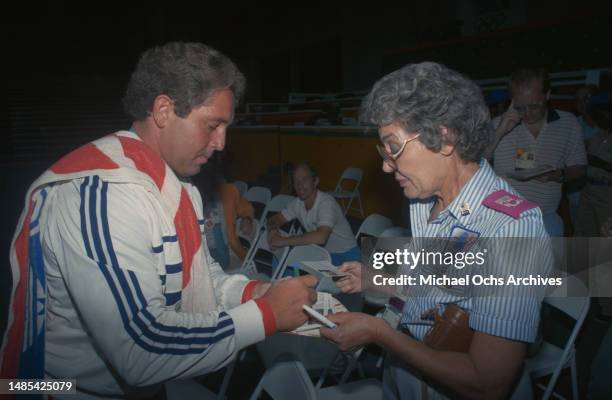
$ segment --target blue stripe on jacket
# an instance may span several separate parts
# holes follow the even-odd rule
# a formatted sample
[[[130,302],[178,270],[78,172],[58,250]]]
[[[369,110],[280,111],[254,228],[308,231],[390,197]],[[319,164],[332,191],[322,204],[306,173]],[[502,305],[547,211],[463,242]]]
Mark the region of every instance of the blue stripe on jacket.
[[[90,179],[86,177],[81,187],[81,226],[87,254],[92,260],[96,261],[108,284],[119,311],[125,329],[135,342],[148,351],[159,353],[181,354],[200,353],[212,344],[234,334],[233,322],[227,313],[221,312],[216,326],[191,328],[164,325],[158,322],[147,308],[147,302],[134,272],[121,269],[113,247],[109,228],[107,210],[107,194],[108,186],[107,182],[102,182],[99,201],[100,205],[99,214],[97,208],[97,194],[100,184],[99,177],[93,176],[89,190]],[[88,215],[91,228],[91,241],[88,236]],[[189,348],[167,347],[173,345],[188,345]],[[150,344],[143,340],[143,336],[154,343]],[[143,333],[135,332],[134,325]],[[108,252],[109,263],[104,252]],[[136,295],[132,294],[131,283]],[[169,336],[163,334],[165,332],[173,334]],[[130,279],[126,278],[126,271]],[[163,332],[158,333],[154,329]]]

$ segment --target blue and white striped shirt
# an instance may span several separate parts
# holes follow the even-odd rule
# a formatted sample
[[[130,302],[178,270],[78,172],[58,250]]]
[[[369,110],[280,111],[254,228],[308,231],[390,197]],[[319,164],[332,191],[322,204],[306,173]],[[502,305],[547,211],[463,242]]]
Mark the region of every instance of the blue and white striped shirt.
[[[520,274],[531,273],[545,276],[549,274],[553,264],[553,257],[550,245],[550,240],[544,228],[540,208],[534,208],[524,211],[518,219],[483,205],[483,201],[491,194],[499,190],[503,190],[516,195],[508,183],[496,175],[487,162],[482,160],[480,167],[461,190],[457,197],[434,220],[427,222],[436,199],[416,200],[411,203],[411,221],[413,236],[417,241],[421,238],[449,238],[453,229],[457,227],[479,233],[481,238],[493,239],[497,245],[502,247],[512,240],[496,240],[496,238],[531,238],[522,245],[528,245],[529,249],[508,248],[504,253],[508,256],[495,258],[490,265],[499,273],[520,270]],[[470,327],[477,331],[510,339],[529,342],[535,340],[538,327],[541,298],[534,296],[506,296],[502,297],[476,296],[474,290],[458,294],[440,287],[407,287],[407,298],[403,310],[401,324],[410,331],[415,338],[421,341],[433,322],[421,318],[422,313],[435,307],[442,314],[444,304],[455,303],[470,312]]]

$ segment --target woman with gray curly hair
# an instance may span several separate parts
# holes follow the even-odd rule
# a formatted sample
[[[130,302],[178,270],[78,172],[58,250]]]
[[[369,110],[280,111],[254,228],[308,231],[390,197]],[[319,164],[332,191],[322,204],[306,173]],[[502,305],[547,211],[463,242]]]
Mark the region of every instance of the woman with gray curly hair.
[[[552,254],[540,211],[536,205],[523,199],[503,180],[496,175],[483,156],[492,132],[488,109],[478,86],[462,75],[439,64],[429,62],[409,65],[384,77],[378,81],[363,102],[361,120],[378,127],[381,143],[376,147],[383,160],[382,167],[385,172],[392,173],[410,202],[412,232],[415,238],[439,238],[465,253],[479,237],[500,239],[530,236],[535,252],[513,252],[507,257],[496,257],[486,263],[487,273],[505,271],[518,264],[527,271],[546,276],[552,265]],[[334,329],[321,328],[321,334],[346,350],[368,343],[376,343],[388,351],[383,383],[385,398],[444,398],[448,397],[489,398],[508,397],[511,393],[522,398],[529,397],[530,387],[527,375],[521,371],[528,341],[533,342],[537,336],[541,298],[537,296],[523,297],[481,297],[470,284],[458,291],[449,290],[447,283],[441,286],[419,283],[404,287],[392,287],[395,297],[391,303],[398,311],[396,318],[381,318],[359,313],[341,313],[328,316],[338,327]],[[343,292],[352,293],[381,285],[375,274],[366,276],[359,262],[344,263],[340,270],[350,274],[336,283]],[[432,314],[433,309],[441,315],[454,310],[466,323],[435,339],[433,321],[423,316]]]

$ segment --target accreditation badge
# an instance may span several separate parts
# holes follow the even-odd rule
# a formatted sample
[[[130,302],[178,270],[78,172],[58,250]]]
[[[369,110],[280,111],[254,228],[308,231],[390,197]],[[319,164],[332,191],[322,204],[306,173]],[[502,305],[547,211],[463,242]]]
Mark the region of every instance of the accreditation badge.
[[[532,169],[536,167],[535,145],[525,147],[519,147],[516,149],[515,160],[515,170]]]
[[[466,228],[458,224],[456,224],[451,227],[449,238],[449,242],[447,246],[447,251],[456,252],[463,252],[467,251],[476,243],[480,236],[479,232]]]

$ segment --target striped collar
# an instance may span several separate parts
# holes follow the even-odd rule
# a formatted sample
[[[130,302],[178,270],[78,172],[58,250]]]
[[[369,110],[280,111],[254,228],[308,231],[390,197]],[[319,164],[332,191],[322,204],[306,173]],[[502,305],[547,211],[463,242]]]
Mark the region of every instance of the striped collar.
[[[476,172],[466,183],[460,191],[456,198],[450,203],[446,209],[456,220],[467,223],[472,216],[478,212],[478,209],[485,198],[490,192],[490,188],[495,180],[496,176],[487,161],[483,159],[479,164],[479,168]],[[464,210],[470,211],[465,214]]]
[[[434,224],[439,224],[449,216],[451,216],[459,222],[465,225],[482,210],[481,204],[487,195],[491,193],[491,189],[497,178],[497,176],[486,160],[482,159],[479,164],[479,168],[471,178],[466,183],[462,188],[457,196],[431,223]],[[420,220],[418,224],[425,228],[431,209],[435,203],[435,198],[424,201],[424,207],[427,212],[422,215],[425,219],[422,223]]]
[[[550,108],[547,113],[546,122],[549,123],[556,121],[560,119],[560,116],[558,112],[554,109]]]

